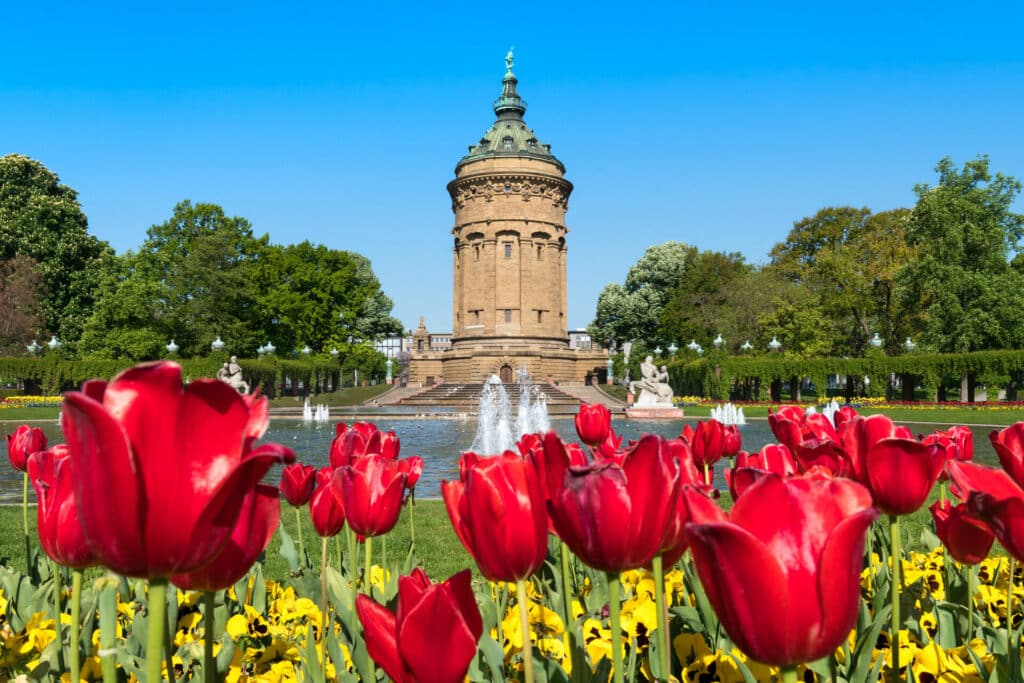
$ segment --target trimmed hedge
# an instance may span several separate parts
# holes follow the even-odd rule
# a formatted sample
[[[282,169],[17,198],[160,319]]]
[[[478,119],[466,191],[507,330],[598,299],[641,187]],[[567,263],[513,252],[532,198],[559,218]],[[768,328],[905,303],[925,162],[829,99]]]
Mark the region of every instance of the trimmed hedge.
[[[133,361],[92,359],[70,360],[50,355],[39,358],[25,357],[0,357],[0,380],[25,382],[28,393],[54,394],[79,387],[83,381],[97,378],[108,379],[125,369],[134,365]],[[244,378],[253,389],[259,387],[262,393],[273,396],[288,378],[293,389],[301,382],[308,392],[310,387],[340,386],[340,368],[336,361],[315,359],[290,360],[273,357],[268,359],[239,359]],[[181,365],[185,381],[203,377],[215,377],[218,370],[229,357],[224,354],[211,354],[208,358],[192,359],[175,359]]]
[[[1024,350],[1000,350],[950,354],[908,354],[889,357],[876,351],[863,358],[804,358],[766,355],[754,356],[734,356],[714,351],[704,358],[674,361],[668,367],[671,383],[676,395],[696,395],[722,400],[737,398],[764,400],[773,387],[780,383],[808,379],[818,387],[825,387],[828,376],[841,375],[850,379],[844,394],[879,396],[890,390],[889,377],[900,376],[904,387],[924,387],[931,396],[937,397],[945,387],[956,386],[958,391],[961,380],[966,377],[972,387],[976,383],[1007,388],[1009,395],[1014,396],[1024,377]],[[865,376],[870,380],[864,388],[859,380]],[[903,400],[912,400],[912,394],[904,392]]]

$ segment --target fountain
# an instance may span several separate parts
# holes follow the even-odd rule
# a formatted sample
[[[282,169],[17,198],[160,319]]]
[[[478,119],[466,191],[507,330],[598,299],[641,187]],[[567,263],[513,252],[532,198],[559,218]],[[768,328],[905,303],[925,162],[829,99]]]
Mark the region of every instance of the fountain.
[[[514,449],[516,441],[524,434],[548,431],[550,427],[545,394],[530,381],[529,373],[523,368],[517,372],[519,398],[514,425],[512,421],[512,411],[511,402],[500,378],[493,374],[484,385],[479,401],[477,432],[470,450],[484,454],[495,454]]]
[[[747,424],[741,407],[738,408],[730,402],[723,405],[718,405],[711,410],[710,417],[715,420],[725,425],[736,425],[738,426]]]
[[[304,422],[326,422],[330,420],[329,410],[328,406],[321,404],[316,404],[315,411],[311,405],[310,398],[307,396],[304,401],[302,418]]]

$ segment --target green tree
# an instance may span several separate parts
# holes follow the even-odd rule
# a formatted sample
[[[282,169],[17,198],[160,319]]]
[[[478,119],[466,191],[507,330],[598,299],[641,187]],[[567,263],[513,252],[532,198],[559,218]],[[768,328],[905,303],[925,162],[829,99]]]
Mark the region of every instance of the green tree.
[[[910,212],[902,208],[874,214],[867,208],[825,207],[812,216],[797,221],[785,240],[774,247],[771,253],[771,267],[792,282],[806,288],[815,295],[822,310],[836,332],[831,354],[862,354],[867,347],[867,340],[876,332],[882,333],[888,349],[895,349],[901,334],[907,332],[908,315],[901,309],[896,273],[913,257],[913,248],[908,245],[905,234]]]
[[[613,283],[605,286],[598,298],[595,318],[589,327],[590,334],[602,344],[608,345],[614,340],[620,343],[630,340],[642,340],[651,344],[669,341],[662,336],[661,323],[661,313],[673,289],[678,286],[696,250],[682,242],[669,241],[661,245],[649,247],[644,254],[628,271],[624,286]]]
[[[3,314],[0,318],[0,355],[15,355],[24,353],[26,344],[43,328],[42,318],[40,306],[43,298],[43,286],[42,275],[39,271],[37,262],[29,256],[19,255],[0,262],[0,310]]]
[[[751,267],[745,263],[742,254],[705,251],[693,255],[677,286],[671,291],[661,313],[661,337],[683,344],[692,339],[705,345],[718,334],[728,334],[727,340],[738,346],[741,341],[737,341],[736,328],[727,321],[732,316],[731,293],[750,271]]]
[[[39,303],[42,323],[39,333],[58,334],[70,350],[74,348],[92,308],[97,284],[101,278],[105,258],[113,253],[109,246],[88,233],[86,218],[78,202],[75,190],[61,183],[57,175],[38,162],[22,155],[10,154],[0,158],[0,262],[20,256],[34,259],[42,279],[43,295]]]
[[[388,334],[402,332],[401,322],[390,316],[392,302],[382,291],[369,260],[359,254],[312,244],[307,241],[297,245],[262,245],[254,271],[254,284],[258,290],[257,303],[260,324],[265,335],[283,349],[298,348],[308,344],[315,350],[327,350],[348,341],[348,336],[369,341]]]
[[[939,176],[937,186],[922,184],[914,187],[918,198],[907,228],[908,240],[920,251],[899,273],[907,307],[918,309],[924,313],[916,325],[924,345],[941,352],[960,352],[1004,348],[1018,348],[1024,345],[1024,277],[1009,261],[1024,234],[1024,216],[1010,210],[1021,189],[1021,183],[1012,177],[990,173],[988,156],[980,156],[958,169],[950,157],[943,158],[935,169]]]

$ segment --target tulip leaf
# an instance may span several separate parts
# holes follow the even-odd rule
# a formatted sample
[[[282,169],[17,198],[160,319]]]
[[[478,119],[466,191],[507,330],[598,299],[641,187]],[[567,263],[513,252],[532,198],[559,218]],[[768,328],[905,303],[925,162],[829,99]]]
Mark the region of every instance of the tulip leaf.
[[[563,667],[558,662],[541,656],[537,648],[533,648],[533,659],[536,683],[568,683],[568,677]]]
[[[832,676],[834,659],[833,655],[829,655],[814,661],[806,663],[806,667],[817,675],[819,680],[828,680]]]
[[[302,680],[307,683],[326,683],[321,667],[316,645],[315,638],[307,636],[305,650],[302,656]]]
[[[294,543],[285,528],[285,524],[278,524],[278,532],[281,537],[281,543],[279,553],[282,558],[288,563],[289,568],[294,575],[301,571],[299,556]]]
[[[671,615],[678,618],[683,621],[686,626],[698,633],[703,632],[704,626],[699,613],[696,608],[689,606],[676,606],[669,609]]]
[[[758,683],[756,678],[742,660],[730,651],[725,651],[724,654],[734,661],[743,679],[744,683]]]
[[[326,639],[328,653],[334,664],[336,672],[341,672],[347,669],[344,657],[338,639],[329,634]]]
[[[872,657],[879,634],[888,623],[890,606],[884,606],[879,610],[875,612],[875,617],[868,628],[858,630],[858,637],[849,661],[849,667],[847,671],[847,680],[851,683],[865,683],[877,681],[877,672],[872,669]]]
[[[966,619],[967,611],[965,606],[943,601],[936,604],[934,611],[937,621],[937,629],[934,640],[942,649],[949,649],[957,646],[961,641],[958,635],[961,631],[967,631]],[[963,642],[968,642],[966,637]]]
[[[370,676],[370,667],[371,661],[364,641],[360,640],[357,642],[350,644],[350,656],[361,681],[369,681],[372,683],[376,679]]]
[[[31,681],[47,681],[50,679],[51,667],[50,661],[42,662],[27,674],[27,679]]]
[[[685,579],[684,584],[694,595],[696,606],[701,618],[702,629],[712,649],[724,649],[718,642],[721,630],[717,615],[711,606],[701,583],[696,575],[696,571],[692,562],[686,561],[683,565]]]
[[[492,681],[499,682],[503,680],[504,652],[500,643],[490,636],[489,632],[485,631],[478,643],[478,647],[483,654],[485,660],[492,673]]]
[[[262,614],[266,614],[266,601],[267,595],[266,582],[263,576],[262,566],[258,561],[250,572],[253,582],[253,586],[251,602],[252,607],[258,612]]]
[[[233,640],[226,632],[220,640],[221,646],[216,659],[216,666],[218,674],[216,679],[219,679],[221,673],[228,671],[235,652],[236,646]]]

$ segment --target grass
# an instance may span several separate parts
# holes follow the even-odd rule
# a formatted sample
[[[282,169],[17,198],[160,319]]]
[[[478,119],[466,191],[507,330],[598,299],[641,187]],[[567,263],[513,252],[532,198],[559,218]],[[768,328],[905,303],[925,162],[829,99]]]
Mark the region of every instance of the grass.
[[[20,423],[25,422],[49,420],[57,421],[60,409],[55,407],[24,407],[0,408],[0,422],[16,422]],[[10,430],[0,429],[0,432]]]
[[[415,503],[415,532],[417,541],[415,553],[430,577],[444,579],[459,571],[475,564],[458,539],[451,525],[442,500],[422,500]],[[0,562],[21,572],[25,571],[22,511],[20,505],[0,505]],[[409,525],[410,505],[405,505],[398,524],[387,536],[388,564],[392,565],[408,553],[410,540]],[[289,575],[289,566],[280,554],[282,536],[276,533],[265,553],[264,573],[267,578],[282,581]],[[314,567],[319,567],[320,538],[314,532],[307,508],[301,508],[300,513],[303,525],[303,542]],[[282,501],[281,523],[297,545],[295,509]],[[38,547],[35,505],[29,505],[29,530],[34,546]],[[373,546],[375,563],[380,563],[381,541],[376,538]],[[337,547],[333,540],[329,545],[329,558],[336,558]],[[86,573],[87,578],[97,578],[102,572],[97,568]],[[345,542],[343,533],[340,537],[343,547]],[[30,500],[34,500],[34,494],[30,493]]]
[[[392,386],[385,384],[371,385],[373,386],[344,388],[334,392],[317,394],[310,397],[311,404],[323,404],[330,407],[359,405],[389,390]],[[305,397],[293,396],[279,397],[270,400],[271,408],[290,407],[302,407]]]

